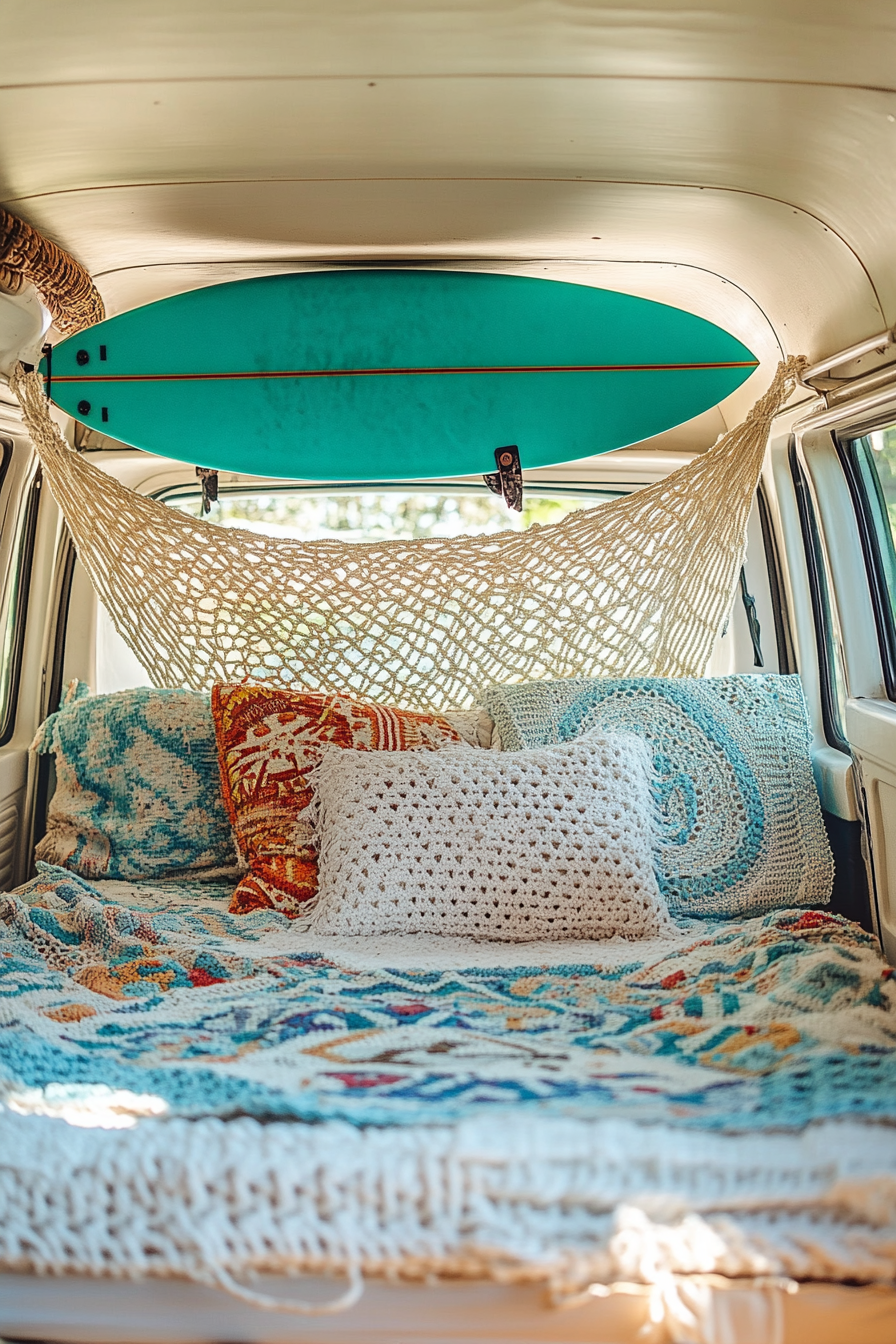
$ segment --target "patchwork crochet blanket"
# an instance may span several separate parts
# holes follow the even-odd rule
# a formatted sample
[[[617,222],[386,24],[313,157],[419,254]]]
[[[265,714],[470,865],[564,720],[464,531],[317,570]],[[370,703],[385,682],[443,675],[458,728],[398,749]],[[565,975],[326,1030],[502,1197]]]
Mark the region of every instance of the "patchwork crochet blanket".
[[[273,910],[231,917],[228,886],[96,884],[45,866],[36,880],[0,900],[0,1270],[132,1276],[185,1275],[270,1306],[234,1274],[334,1272],[350,1280],[332,1305],[292,1303],[301,1313],[339,1309],[358,1299],[365,1275],[454,1275],[548,1283],[557,1300],[588,1296],[590,1284],[636,1283],[651,1294],[651,1317],[683,1341],[716,1338],[694,1305],[696,1293],[710,1314],[713,1274],[781,1285],[783,1276],[893,1283],[896,1275],[896,988],[874,939],[840,917],[787,910],[738,924],[694,923],[657,942],[500,945],[432,938],[315,940]]]
[[[504,1109],[593,1120],[602,1115],[704,1129],[754,1131],[846,1115],[896,1121],[896,985],[873,937],[839,916],[811,911],[782,911],[733,925],[694,921],[671,938],[649,942],[499,945],[437,939],[341,940],[303,934],[273,910],[234,917],[225,910],[230,889],[210,883],[164,887],[88,882],[45,866],[38,878],[0,901],[0,1099],[20,1109],[52,1110],[99,1087],[116,1091],[123,1109],[148,1107],[166,1115],[346,1121],[355,1125],[441,1124]]]

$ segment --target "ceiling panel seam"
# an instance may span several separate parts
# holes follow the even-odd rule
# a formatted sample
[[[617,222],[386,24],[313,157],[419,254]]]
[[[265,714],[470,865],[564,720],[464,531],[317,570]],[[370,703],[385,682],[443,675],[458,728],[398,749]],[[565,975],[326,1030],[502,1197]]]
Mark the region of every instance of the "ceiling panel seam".
[[[538,72],[459,72],[383,73],[368,71],[354,74],[300,74],[280,75],[270,74],[238,75],[138,76],[125,78],[56,80],[0,83],[0,92],[74,88],[177,84],[338,82],[391,81],[485,81],[489,80],[528,81],[627,82],[718,84],[739,84],[773,87],[819,88],[896,95],[896,87],[831,80],[805,80],[755,76],[586,73]]]
[[[333,269],[390,265],[411,265],[415,268],[436,269],[443,265],[457,268],[466,264],[499,266],[504,269],[515,266],[545,265],[598,266],[651,266],[672,267],[696,271],[719,280],[737,290],[754,305],[765,320],[783,359],[785,354],[783,345],[771,318],[757,298],[734,279],[715,270],[689,262],[674,262],[664,259],[595,258],[591,259],[535,256],[510,258],[492,255],[470,256],[459,259],[455,256],[417,258],[411,257],[396,259],[361,257],[355,261],[343,257],[336,259],[322,257],[318,260],[306,257],[296,258],[293,263],[280,257],[271,259],[267,264],[264,258],[251,258],[252,266],[269,264],[281,267],[293,264],[297,266],[323,266]],[[174,266],[179,268],[234,265],[234,259],[213,258],[209,260],[151,262],[92,271],[92,278],[97,281],[105,277],[135,270],[143,271]]]
[[[542,175],[518,176],[453,175],[415,176],[384,175],[380,176],[350,176],[278,177],[164,180],[118,183],[60,189],[5,198],[2,203],[7,206],[18,205],[27,201],[107,191],[198,186],[255,185],[269,183],[432,182],[501,182],[512,183],[547,182],[561,184],[581,183],[591,185],[659,187],[672,190],[722,192],[762,200],[785,207],[812,220],[833,235],[853,257],[866,277],[882,320],[886,320],[881,299],[875,283],[863,259],[837,228],[814,213],[791,201],[760,192],[738,187],[656,180],[599,178],[581,175],[559,177]]]

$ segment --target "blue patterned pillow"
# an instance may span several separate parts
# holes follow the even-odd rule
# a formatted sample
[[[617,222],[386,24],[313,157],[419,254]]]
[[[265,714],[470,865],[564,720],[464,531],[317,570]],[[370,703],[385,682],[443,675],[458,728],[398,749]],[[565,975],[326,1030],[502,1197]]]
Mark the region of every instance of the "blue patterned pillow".
[[[75,698],[44,722],[32,749],[55,754],[57,787],[49,808],[46,834],[36,848],[36,858],[65,867],[85,877],[127,880],[151,879],[200,870],[236,870],[238,859],[221,792],[215,737],[208,696],[193,691],[139,688],[106,695]]]
[[[833,864],[811,768],[809,723],[800,680],[797,676],[745,675],[702,679],[574,679],[489,687],[480,697],[505,751],[567,741],[590,730],[635,732],[646,738],[654,753],[655,795],[660,813],[661,841],[657,861],[658,880],[672,912],[683,915],[743,918],[786,906],[829,905],[833,879]]]

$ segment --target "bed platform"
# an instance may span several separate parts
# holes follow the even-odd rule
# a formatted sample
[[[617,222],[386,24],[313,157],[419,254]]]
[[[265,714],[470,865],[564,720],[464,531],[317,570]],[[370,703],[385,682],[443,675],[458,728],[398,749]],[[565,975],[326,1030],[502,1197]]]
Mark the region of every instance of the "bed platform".
[[[362,1303],[335,1317],[302,1318],[259,1311],[213,1289],[174,1280],[132,1283],[75,1279],[37,1279],[31,1275],[0,1275],[0,1327],[6,1337],[74,1344],[292,1344],[295,1340],[318,1344],[525,1344],[641,1344],[650,1321],[648,1295],[618,1294],[606,1299],[594,1299],[566,1312],[550,1307],[540,1286],[508,1287],[492,1283],[420,1285],[370,1282]],[[891,1344],[896,1302],[896,1292],[890,1288],[810,1284],[780,1298],[782,1344]],[[761,1290],[733,1288],[715,1295],[716,1319],[737,1344],[769,1344],[773,1339],[775,1305]],[[300,1290],[304,1299],[325,1301],[340,1290],[335,1280],[303,1279],[299,1283],[265,1279],[264,1292],[286,1299]]]

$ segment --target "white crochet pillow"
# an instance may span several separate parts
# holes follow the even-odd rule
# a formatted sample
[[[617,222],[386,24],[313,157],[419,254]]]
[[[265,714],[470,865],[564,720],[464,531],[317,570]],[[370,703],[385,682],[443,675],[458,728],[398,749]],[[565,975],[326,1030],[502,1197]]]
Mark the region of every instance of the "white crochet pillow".
[[[584,738],[568,744],[502,754],[458,748],[432,752],[326,750],[316,776],[319,895],[313,922],[315,931],[350,935],[432,933],[514,941],[608,937],[645,938],[671,926],[654,874],[655,827],[647,747],[638,737],[623,734]]]

